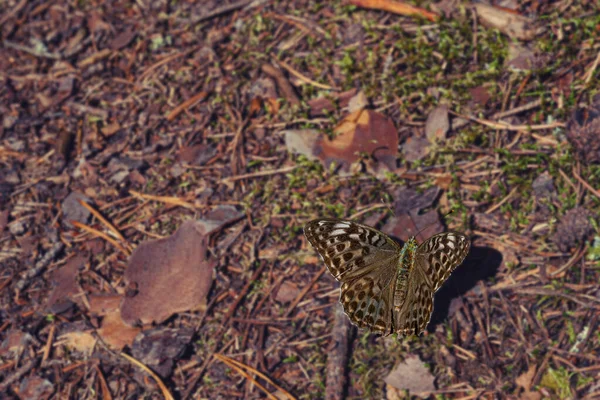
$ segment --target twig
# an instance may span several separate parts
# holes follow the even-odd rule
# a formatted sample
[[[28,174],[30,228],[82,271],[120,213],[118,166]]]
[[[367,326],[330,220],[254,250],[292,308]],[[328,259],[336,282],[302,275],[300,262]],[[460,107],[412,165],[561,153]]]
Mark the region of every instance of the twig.
[[[221,181],[221,183],[227,183],[250,178],[261,177],[290,172],[299,167],[297,166],[289,166],[291,167],[286,167],[276,170],[262,171],[235,176],[226,178]]]
[[[315,275],[311,281],[298,295],[290,305],[288,309],[284,315],[282,316],[287,317],[288,317],[298,304],[301,300],[326,270],[326,267],[322,267],[322,269]]]
[[[347,386],[346,381],[346,367],[348,356],[349,337],[350,325],[348,318],[343,311],[341,304],[337,302],[334,313],[335,317],[332,333],[332,339],[328,350],[327,367],[325,397],[326,400],[337,400],[345,398],[345,390]]]
[[[17,297],[22,290],[28,285],[30,280],[42,273],[43,271],[55,258],[64,248],[64,244],[56,238],[56,242],[50,250],[35,264],[34,268],[28,269],[24,277],[19,280],[15,286],[16,292]]]
[[[128,256],[131,254],[131,251],[123,247],[116,241],[105,233],[77,221],[73,220],[69,222],[74,226],[102,238],[110,243],[125,255]]]
[[[40,50],[34,49],[6,40],[4,40],[4,47],[11,48],[20,51],[22,51],[37,57],[43,57],[57,60],[61,58],[60,54],[52,53],[44,50]]]
[[[28,0],[21,0],[11,11],[6,13],[1,19],[0,17],[0,26],[1,28],[3,24],[21,11],[26,4],[27,6]]]
[[[516,186],[507,196],[498,203],[489,208],[486,212],[485,210],[485,214],[490,214],[494,211],[500,207],[505,203],[512,198],[512,197],[516,192],[518,188]]]
[[[225,14],[250,4],[254,0],[243,0],[223,6],[217,8],[211,11],[201,15],[194,17],[187,21],[187,22],[191,24],[195,24],[222,14]]]
[[[550,275],[553,276],[559,275],[561,273],[571,267],[577,262],[579,261],[582,256],[586,253],[588,248],[587,244],[585,245],[581,245],[577,252],[562,266],[556,270],[551,272]]]
[[[279,65],[285,69],[291,74],[303,81],[311,85],[321,89],[338,91],[341,90],[337,87],[334,87],[317,82],[307,77],[294,69],[282,60],[275,60]]]
[[[114,225],[105,218],[94,208],[89,204],[81,199],[78,199],[79,204],[91,213],[101,222],[120,240],[125,241],[124,237]]]
[[[494,129],[514,131],[526,131],[542,130],[551,129],[559,127],[566,127],[566,124],[561,122],[556,122],[548,124],[534,125],[514,125],[502,122],[495,122],[477,118],[472,116],[468,116],[454,112],[455,111],[448,111],[453,115],[476,122]]]
[[[26,363],[13,373],[13,375],[6,378],[0,385],[0,392],[5,393],[12,384],[20,379],[24,375],[28,373],[31,370],[37,365],[38,359],[34,358]]]
[[[528,111],[532,109],[536,108],[542,105],[542,100],[536,100],[531,102],[515,108],[502,112],[496,113],[491,116],[492,119],[498,119],[507,117],[513,115],[518,114],[524,111]]]
[[[378,209],[385,208],[389,208],[390,205],[386,203],[379,203],[372,205],[354,214],[347,218],[353,220],[364,214]]]
[[[259,371],[240,362],[226,356],[219,354],[214,354],[213,356],[222,362],[237,370],[241,374],[254,383],[258,387],[270,398],[277,400],[280,397],[276,397],[269,392],[253,378],[248,374],[244,370],[244,369],[253,373],[259,376],[273,386],[286,398],[290,400],[296,400],[291,394],[281,387],[277,385],[270,379],[264,374]]]
[[[585,84],[589,84],[589,83],[592,78],[597,67],[600,62],[600,52],[599,52],[596,58],[592,64],[592,65],[588,71],[586,71],[583,77]]]
[[[587,182],[580,177],[574,169],[572,172],[572,173],[575,178],[587,189],[597,197],[600,199],[600,191],[599,191],[595,189]]]
[[[284,96],[290,104],[296,105],[300,105],[300,100],[295,91],[293,87],[280,69],[276,68],[269,64],[262,64],[261,70],[266,74],[276,80],[277,85],[281,91]]]
[[[129,193],[134,197],[139,198],[145,200],[152,200],[162,202],[168,204],[179,206],[194,210],[197,207],[176,197],[170,196],[159,196],[144,194],[130,189]]]
[[[163,395],[166,400],[174,400],[174,398],[160,378],[157,374],[155,374],[152,370],[142,363],[134,358],[130,356],[125,353],[120,353],[121,356],[140,368],[150,375],[155,381],[161,390]]]

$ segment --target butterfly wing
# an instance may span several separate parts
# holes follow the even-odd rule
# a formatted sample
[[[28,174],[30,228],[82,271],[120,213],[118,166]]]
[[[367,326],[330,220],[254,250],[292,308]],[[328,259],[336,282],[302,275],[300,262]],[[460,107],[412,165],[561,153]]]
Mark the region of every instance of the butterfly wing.
[[[397,257],[400,250],[399,245],[382,232],[364,225],[350,221],[335,219],[317,219],[308,223],[304,228],[304,232],[307,239],[323,259],[329,271],[335,279],[343,282],[364,275]]]
[[[342,283],[341,288],[340,300],[345,312],[353,323],[362,328],[367,328],[385,334],[391,333],[392,306],[400,251],[400,246],[385,234],[367,226],[349,221],[333,219],[318,219],[308,223],[304,229],[306,237],[323,259],[330,273]]]
[[[429,283],[434,294],[437,291],[455,269],[462,263],[469,251],[470,247],[470,240],[464,235],[457,232],[450,231],[434,235],[425,241],[417,248],[415,258],[415,266],[420,269],[422,273]]]
[[[347,281],[343,281],[341,286],[340,301],[344,309],[351,322],[361,328],[368,328],[373,331],[387,335],[393,332],[391,320],[392,314],[394,289],[395,285],[393,283],[397,266],[397,258],[395,259],[390,259],[385,262],[378,262],[376,268],[365,274]]]
[[[424,331],[431,317],[433,306],[433,292],[427,281],[427,279],[419,268],[413,267],[410,271],[407,281],[406,290],[406,296],[404,300],[401,304],[395,304],[393,311],[393,319],[394,329],[398,334],[405,335],[417,335]]]

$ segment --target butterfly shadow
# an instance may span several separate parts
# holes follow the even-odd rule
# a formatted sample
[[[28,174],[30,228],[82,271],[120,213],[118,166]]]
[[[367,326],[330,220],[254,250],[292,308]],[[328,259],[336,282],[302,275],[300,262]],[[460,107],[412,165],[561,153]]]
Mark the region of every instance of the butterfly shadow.
[[[501,253],[494,249],[487,247],[472,247],[468,255],[462,264],[454,271],[443,285],[436,293],[434,299],[434,307],[428,329],[429,332],[433,332],[439,323],[443,323],[448,317],[451,301],[463,295],[476,286],[478,281],[485,281],[496,274],[502,261],[502,257]]]

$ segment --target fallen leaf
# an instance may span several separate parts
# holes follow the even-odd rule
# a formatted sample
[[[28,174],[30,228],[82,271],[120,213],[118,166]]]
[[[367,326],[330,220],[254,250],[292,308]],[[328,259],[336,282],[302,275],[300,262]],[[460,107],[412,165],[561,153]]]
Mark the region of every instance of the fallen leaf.
[[[57,337],[57,345],[65,346],[71,351],[76,351],[83,354],[84,356],[89,357],[92,353],[95,346],[98,340],[89,332],[85,331],[76,331],[74,332],[69,332],[62,334]]]
[[[490,89],[486,85],[482,85],[475,87],[468,90],[471,96],[471,100],[469,103],[469,108],[474,108],[478,107],[481,108],[485,107],[491,98]]]
[[[389,385],[394,388],[401,390],[409,390],[411,394],[430,392],[436,390],[434,383],[435,378],[419,358],[418,356],[411,356],[406,359],[395,367],[384,380]]]
[[[310,109],[309,114],[312,118],[325,116],[338,109],[343,109],[347,107],[350,101],[357,93],[357,89],[354,88],[348,91],[340,93],[332,93],[327,95],[327,97],[321,97],[308,101],[308,105]]]
[[[436,177],[435,180],[435,185],[440,188],[446,190],[451,186],[453,179],[452,175],[450,173],[446,173],[444,174]]]
[[[120,306],[123,298],[121,295],[89,295],[90,310],[90,314],[102,317],[100,328],[96,330],[98,334],[109,347],[115,350],[120,350],[132,344],[134,339],[141,330],[139,327],[133,327],[125,323],[121,316]]]
[[[533,379],[534,379],[536,371],[536,365],[532,364],[527,371],[516,378],[515,383],[526,391],[529,391],[531,388],[531,384]]]
[[[376,161],[383,163],[391,170],[395,169],[398,145],[398,137],[396,129],[391,120],[379,113],[371,110],[360,110],[346,116],[334,130],[335,137],[333,139],[325,138],[317,145],[321,149],[315,153],[324,164],[326,168],[334,161],[344,166],[347,171],[349,165],[357,161],[364,155],[372,156]]]
[[[292,301],[299,295],[300,291],[297,285],[293,283],[288,281],[284,281],[277,290],[275,294],[275,300],[281,303],[288,303]]]
[[[369,104],[368,100],[364,92],[364,91],[361,90],[354,96],[350,99],[347,108],[347,112],[351,113],[365,109]]]
[[[522,16],[511,10],[499,8],[481,3],[474,3],[473,5],[483,25],[487,27],[497,29],[509,37],[524,41],[531,40],[543,29],[536,29],[533,19]]]
[[[220,205],[213,208],[209,211],[200,219],[195,222],[203,229],[206,235],[212,233],[233,222],[242,218],[246,215],[237,210],[234,206],[228,205]]]
[[[405,242],[411,237],[415,236],[419,233],[418,237],[415,238],[420,242],[435,234],[442,232],[444,228],[439,219],[438,211],[432,210],[424,214],[419,214],[412,212],[409,214],[403,214],[389,219],[385,226],[383,228],[383,232],[396,237]]]
[[[316,160],[319,158],[316,154],[317,148],[321,134],[317,130],[307,129],[300,130],[288,130],[283,132],[286,147],[290,153],[303,155],[310,160]]]
[[[413,189],[405,187],[400,187],[393,192],[392,195],[394,200],[393,205],[394,211],[396,215],[405,214],[412,212],[418,212],[431,206],[439,195],[440,191],[439,187],[432,187],[421,193]]]
[[[32,375],[24,378],[21,382],[19,386],[19,398],[25,400],[46,400],[50,398],[54,392],[54,385],[48,380],[40,377],[36,375]]]
[[[204,144],[196,144],[198,145],[188,146],[182,147],[179,151],[178,155],[178,159],[180,162],[184,162],[188,164],[197,166],[201,166],[205,164],[214,157],[217,153],[216,147],[210,145]]]
[[[424,137],[418,136],[414,136],[408,138],[402,147],[403,158],[407,161],[411,162],[419,160],[425,158],[429,153],[429,149],[430,143],[428,139]]]
[[[146,330],[137,335],[132,345],[131,350],[132,355],[139,361],[151,368],[163,378],[171,375],[175,359],[181,355],[191,340],[193,333],[193,329],[185,328],[176,328],[157,327],[152,329]]]
[[[594,217],[593,213],[585,208],[580,206],[570,210],[560,219],[555,233],[551,239],[561,251],[566,252],[578,244],[584,242],[593,231],[593,226],[589,220]]]
[[[547,170],[536,177],[532,183],[532,186],[535,196],[539,198],[549,197],[556,193],[556,190],[553,183],[553,178]]]
[[[17,355],[22,353],[33,339],[33,338],[30,334],[17,330],[13,330],[8,332],[5,336],[5,338],[0,346],[0,356],[5,357],[10,357],[13,355]]]
[[[101,131],[104,136],[109,137],[117,133],[121,128],[120,124],[117,122],[113,122],[108,124],[101,128]]]
[[[131,257],[124,275],[125,281],[136,288],[136,293],[130,296],[126,296],[121,306],[121,316],[126,323],[133,325],[139,322],[143,324],[161,323],[175,313],[192,310],[199,306],[206,297],[213,282],[213,270],[217,262],[207,255],[207,247],[208,237],[205,228],[198,221],[186,221],[174,234],[167,238],[143,243],[138,246]]]
[[[56,314],[63,313],[73,306],[73,299],[79,292],[79,286],[77,280],[77,274],[80,268],[85,264],[87,257],[82,255],[78,255],[66,261],[67,263],[53,272],[51,280],[54,287],[46,303],[46,310],[51,313]]]
[[[450,128],[450,124],[448,110],[448,106],[444,104],[440,105],[430,112],[426,121],[425,130],[427,139],[431,142],[442,140],[445,139]]]
[[[528,71],[532,69],[534,65],[535,57],[534,52],[527,47],[523,45],[516,43],[509,43],[508,51],[508,55],[505,62],[505,66],[516,71]]]
[[[91,215],[90,211],[88,210],[79,203],[80,200],[90,203],[91,201],[89,198],[82,194],[77,192],[71,192],[63,201],[61,205],[62,215],[63,220],[66,224],[70,226],[70,221],[73,220],[85,224],[87,223]]]

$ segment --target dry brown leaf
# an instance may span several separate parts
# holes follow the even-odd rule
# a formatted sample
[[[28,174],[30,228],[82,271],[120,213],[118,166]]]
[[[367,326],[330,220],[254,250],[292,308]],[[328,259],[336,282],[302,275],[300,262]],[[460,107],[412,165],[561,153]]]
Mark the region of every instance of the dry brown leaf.
[[[429,237],[435,234],[442,232],[444,228],[439,219],[439,216],[436,210],[432,210],[424,214],[411,213],[409,214],[402,214],[389,220],[383,228],[383,232],[396,237],[403,241],[407,241],[411,237],[419,233],[418,237],[416,239],[420,242]]]
[[[121,306],[121,315],[124,321],[131,325],[141,322],[142,324],[161,323],[175,313],[196,309],[206,297],[213,281],[213,270],[217,262],[209,258],[207,254],[208,237],[202,224],[197,221],[185,221],[176,233],[167,238],[145,242],[139,245],[131,257],[124,278],[136,292],[130,296],[126,296]]]
[[[300,290],[297,285],[293,283],[285,280],[277,290],[275,294],[275,300],[281,303],[287,303],[292,301],[300,294]]]
[[[435,185],[445,190],[449,188],[453,180],[452,176],[450,173],[446,173],[435,178]]]
[[[342,109],[348,106],[350,101],[357,93],[357,89],[352,89],[345,92],[328,94],[327,97],[321,97],[307,101],[310,108],[310,116],[314,118],[315,117],[325,116],[334,111],[338,108]]]
[[[171,375],[175,359],[179,357],[189,343],[193,335],[193,328],[177,328],[158,327],[144,331],[136,337],[131,347],[131,353],[136,359],[152,369],[155,372],[162,377],[167,377]]]
[[[316,152],[320,134],[317,130],[307,129],[302,129],[298,130],[289,130],[282,132],[284,135],[286,147],[290,153],[303,155],[310,160],[314,160],[318,159]]]
[[[429,153],[429,149],[430,143],[427,138],[419,136],[414,136],[408,138],[402,147],[403,158],[407,161],[411,162],[419,160],[425,158]]]
[[[436,390],[434,383],[435,378],[419,358],[418,356],[411,356],[406,359],[395,367],[384,380],[389,385],[394,388],[402,390],[409,390],[411,394],[430,392]]]
[[[91,355],[97,340],[90,332],[82,331],[75,332],[69,332],[62,334],[57,337],[56,345],[65,346],[71,350],[73,350],[82,353],[86,356]]]
[[[99,294],[101,295],[93,295],[89,296],[90,314],[97,316],[103,317],[101,323],[100,327],[96,332],[111,349],[120,350],[132,344],[134,339],[141,330],[139,327],[132,327],[123,321],[119,307],[123,297],[115,294],[107,295]]]
[[[326,168],[334,161],[347,167],[361,158],[365,154],[371,156],[379,162],[384,163],[390,170],[395,168],[398,144],[398,137],[396,129],[391,120],[379,113],[371,110],[360,110],[346,116],[334,130],[335,136],[332,140],[325,138],[320,143],[320,151],[317,150],[316,154],[324,164]]]
[[[516,378],[515,383],[520,387],[524,389],[524,392],[520,394],[519,398],[527,400],[540,400],[543,396],[539,393],[531,391],[532,382],[535,376],[536,372],[536,367],[533,363],[527,371]]]
[[[535,59],[535,53],[526,46],[516,43],[510,43],[508,49],[509,49],[508,56],[505,62],[505,66],[517,71],[527,71],[531,70],[534,65]]]
[[[83,266],[86,261],[86,257],[82,255],[77,255],[67,261],[65,265],[53,272],[51,280],[54,286],[46,304],[46,310],[54,314],[59,314],[66,311],[73,305],[73,301],[75,297],[79,292],[79,286],[77,280],[77,275],[79,268]]]
[[[432,187],[426,190],[422,194],[411,188],[404,187],[400,187],[392,193],[394,200],[393,207],[396,215],[405,214],[412,212],[416,212],[417,213],[423,209],[430,207],[434,202],[440,193],[440,189],[437,187]]]
[[[26,400],[46,400],[50,398],[54,392],[55,389],[53,384],[48,380],[40,377],[36,375],[32,375],[27,377],[22,380],[19,386],[19,398]]]
[[[450,125],[448,109],[448,105],[442,104],[437,107],[431,111],[427,118],[425,128],[426,136],[430,142],[434,142],[436,140],[441,140],[445,139],[450,128]]]
[[[480,3],[475,3],[473,5],[483,25],[488,27],[497,29],[508,36],[515,39],[527,41],[533,39],[538,34],[538,30],[534,25],[534,20],[520,15],[513,11],[507,9],[503,9]]]

